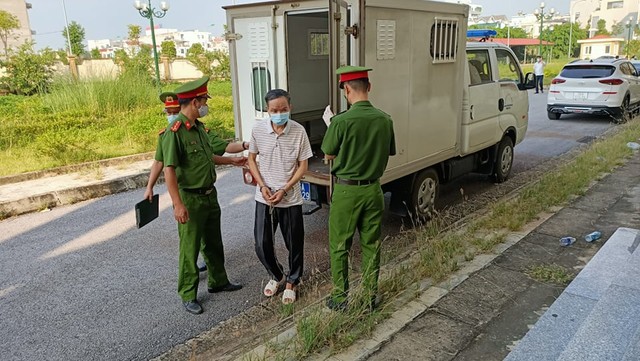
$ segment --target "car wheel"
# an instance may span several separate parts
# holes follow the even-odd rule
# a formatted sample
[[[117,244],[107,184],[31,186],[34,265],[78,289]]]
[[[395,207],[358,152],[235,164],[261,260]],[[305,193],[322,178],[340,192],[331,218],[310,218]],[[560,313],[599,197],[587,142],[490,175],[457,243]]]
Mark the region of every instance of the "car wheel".
[[[629,96],[626,96],[623,101],[621,105],[619,114],[617,114],[614,118],[614,122],[617,124],[621,124],[626,123],[629,119],[630,121],[631,116],[629,102],[630,104]]]
[[[513,143],[510,137],[504,136],[500,143],[498,147],[497,157],[494,166],[494,171],[493,178],[495,182],[500,183],[504,182],[508,177],[510,173],[512,166],[514,155]]]
[[[548,119],[552,120],[556,120],[560,119],[561,115],[561,113],[558,113],[548,112]]]
[[[414,221],[418,223],[426,221],[434,217],[435,205],[439,190],[439,180],[436,170],[429,168],[419,172],[413,183],[413,188],[411,194],[411,198],[408,203],[409,213]]]

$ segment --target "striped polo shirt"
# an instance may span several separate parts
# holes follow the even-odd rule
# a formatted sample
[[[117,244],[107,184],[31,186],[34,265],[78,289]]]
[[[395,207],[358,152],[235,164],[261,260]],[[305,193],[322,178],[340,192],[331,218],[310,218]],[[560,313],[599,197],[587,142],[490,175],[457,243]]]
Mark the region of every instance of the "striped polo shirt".
[[[256,123],[252,130],[249,152],[258,154],[258,168],[265,185],[274,192],[278,189],[282,189],[293,176],[298,166],[298,162],[309,159],[313,155],[309,140],[304,127],[290,118],[282,134],[278,135],[273,129],[269,118]],[[303,203],[299,182],[298,181],[275,207],[285,208]],[[259,187],[256,187],[255,200],[264,204],[268,204],[262,196]]]

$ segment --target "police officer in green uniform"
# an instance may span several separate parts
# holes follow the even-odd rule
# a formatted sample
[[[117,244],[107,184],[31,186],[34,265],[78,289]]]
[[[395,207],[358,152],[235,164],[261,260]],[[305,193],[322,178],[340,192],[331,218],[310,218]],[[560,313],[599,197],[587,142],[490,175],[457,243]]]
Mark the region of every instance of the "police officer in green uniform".
[[[179,116],[170,125],[161,138],[161,160],[164,164],[165,181],[173,204],[175,218],[178,222],[178,231],[180,240],[178,288],[178,292],[187,311],[194,314],[201,314],[203,310],[197,299],[197,292],[199,280],[197,262],[198,252],[202,246],[203,257],[208,267],[208,291],[211,293],[223,291],[235,291],[243,286],[229,282],[224,265],[224,254],[221,234],[220,221],[221,210],[217,200],[217,192],[214,186],[216,178],[214,154],[223,154],[228,143],[210,134],[198,119],[208,113],[207,101],[209,97],[207,91],[208,76],[182,85],[176,91],[181,109]]]
[[[321,147],[326,159],[333,160],[332,174],[334,183],[329,220],[329,241],[333,290],[326,304],[332,310],[342,310],[346,308],[349,288],[348,271],[348,257],[355,231],[359,231],[362,254],[362,285],[365,293],[364,300],[370,302],[369,307],[374,307],[379,273],[381,224],[384,207],[384,199],[379,179],[383,174],[390,155],[395,155],[395,144],[393,126],[390,116],[374,107],[367,98],[371,87],[368,77],[369,68],[350,66],[340,67],[336,72],[340,77],[340,85],[350,106],[349,110],[334,116],[326,133]]]

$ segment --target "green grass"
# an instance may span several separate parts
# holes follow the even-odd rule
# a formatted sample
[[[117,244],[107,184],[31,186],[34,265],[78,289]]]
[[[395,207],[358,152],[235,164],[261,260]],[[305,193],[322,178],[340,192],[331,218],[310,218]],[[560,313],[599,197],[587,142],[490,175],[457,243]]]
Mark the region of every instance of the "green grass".
[[[555,265],[539,265],[532,267],[528,270],[527,269],[527,274],[534,279],[540,282],[549,283],[566,286],[570,283],[574,276],[569,270],[561,266],[553,264]]]
[[[166,127],[162,104],[158,98],[157,91],[150,80],[145,78],[96,79],[77,82],[62,77],[56,78],[50,93],[27,97],[10,95],[0,97],[0,165],[0,176],[13,174],[151,151],[155,149],[158,131]],[[223,138],[234,138],[234,126],[230,82],[211,82],[208,87],[212,98],[209,102],[210,114],[202,120]],[[173,90],[180,84],[167,84],[162,89]]]

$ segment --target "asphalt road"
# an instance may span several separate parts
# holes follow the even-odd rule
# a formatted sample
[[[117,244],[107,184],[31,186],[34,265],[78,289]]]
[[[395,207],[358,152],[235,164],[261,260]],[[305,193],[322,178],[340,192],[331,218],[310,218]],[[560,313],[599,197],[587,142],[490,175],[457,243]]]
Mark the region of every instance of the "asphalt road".
[[[141,199],[144,191],[139,190],[0,221],[0,360],[142,360],[158,355],[260,302],[262,286],[269,278],[253,252],[253,189],[242,184],[239,169],[228,169],[220,172],[217,184],[222,212],[227,268],[231,280],[244,284],[242,291],[211,295],[206,292],[206,280],[201,276],[199,296],[206,313],[196,316],[185,313],[176,291],[178,241],[169,198],[163,185],[156,189],[161,194],[161,216],[143,229],[135,229],[134,203]],[[604,118],[572,116],[553,121],[547,119],[545,107],[546,95],[531,95],[529,132],[524,142],[516,147],[513,171],[517,173],[564,153],[584,141],[600,134],[612,125]],[[307,271],[327,268],[327,208],[306,218],[305,267]],[[441,202],[456,202],[460,198],[458,189],[463,187],[468,197],[494,186],[485,177],[469,176],[443,187]],[[384,227],[386,233],[394,233],[401,224],[397,218],[388,215]]]

